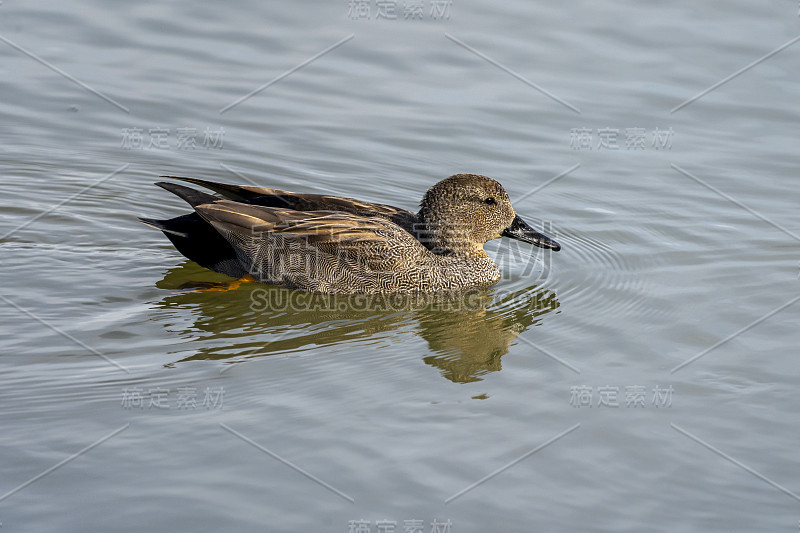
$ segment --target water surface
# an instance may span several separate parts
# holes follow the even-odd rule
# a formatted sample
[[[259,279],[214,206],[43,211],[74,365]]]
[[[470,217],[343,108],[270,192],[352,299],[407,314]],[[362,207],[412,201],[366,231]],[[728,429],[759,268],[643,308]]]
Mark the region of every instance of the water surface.
[[[454,0],[443,13],[425,1],[421,14],[398,1],[395,12],[351,11],[355,3],[72,3],[5,1],[0,8],[2,194],[0,213],[2,483],[0,509],[2,528],[15,531],[347,531],[361,520],[377,532],[380,520],[462,531],[794,531],[800,518],[798,446],[798,294],[797,148],[799,44],[790,45],[689,103],[691,99],[799,35],[798,7],[789,2],[663,5],[486,3]],[[136,219],[183,214],[185,205],[151,183],[164,173],[348,196],[415,209],[426,187],[455,172],[485,173],[504,183],[519,214],[560,241],[564,249],[555,255],[507,241],[486,246],[504,270],[503,280],[467,306],[422,302],[377,306],[342,297],[312,304],[284,289],[249,284],[227,292],[195,290],[229,281],[183,259],[161,234]]]

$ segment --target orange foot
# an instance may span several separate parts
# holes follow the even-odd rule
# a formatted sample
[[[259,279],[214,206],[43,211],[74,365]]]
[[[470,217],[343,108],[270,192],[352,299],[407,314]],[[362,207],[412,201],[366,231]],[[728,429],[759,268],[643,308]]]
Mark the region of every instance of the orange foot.
[[[233,281],[221,283],[208,283],[206,287],[198,288],[188,292],[225,292],[235,290],[245,283],[256,282],[255,278],[248,274],[246,274],[238,279]]]

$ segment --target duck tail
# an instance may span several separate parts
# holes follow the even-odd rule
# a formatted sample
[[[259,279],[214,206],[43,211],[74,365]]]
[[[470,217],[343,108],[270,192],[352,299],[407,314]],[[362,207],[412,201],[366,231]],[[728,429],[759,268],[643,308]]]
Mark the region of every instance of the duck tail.
[[[168,175],[159,177],[184,181],[196,185],[206,188],[224,197],[232,200],[246,203],[250,203],[254,199],[263,196],[272,190],[266,189],[256,191],[250,190],[243,186],[229,184],[194,178]]]
[[[238,261],[235,249],[209,224],[202,219],[197,213],[195,212],[166,220],[159,220],[147,218],[138,218],[141,222],[151,227],[161,230],[182,255],[206,268],[238,278],[247,273]]]
[[[138,217],[138,220],[144,224],[150,227],[160,230],[165,233],[170,233],[182,237],[188,237],[188,234],[173,227],[170,223],[176,219],[168,220],[159,220],[141,217]]]
[[[159,186],[181,198],[193,207],[199,205],[212,203],[221,199],[220,197],[178,184],[169,182],[156,182],[155,185]]]

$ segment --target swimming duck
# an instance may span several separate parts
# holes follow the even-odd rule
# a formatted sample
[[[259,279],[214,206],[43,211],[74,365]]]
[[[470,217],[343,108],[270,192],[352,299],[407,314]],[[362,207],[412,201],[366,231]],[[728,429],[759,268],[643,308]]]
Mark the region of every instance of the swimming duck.
[[[555,251],[561,250],[557,242],[533,229],[515,213],[505,189],[496,180],[477,174],[455,174],[435,184],[424,195],[418,213],[382,204],[364,202],[350,198],[316,194],[300,194],[272,188],[232,185],[188,177],[164,176],[201,186],[217,194],[209,194],[177,183],[159,182],[155,184],[180,197],[195,209],[193,213],[166,220],[139,218],[143,223],[163,231],[180,253],[204,267],[237,278],[252,276],[256,281],[293,288],[329,293],[368,293],[455,292],[492,285],[501,278],[500,269],[483,249],[485,243],[495,238],[507,237]]]

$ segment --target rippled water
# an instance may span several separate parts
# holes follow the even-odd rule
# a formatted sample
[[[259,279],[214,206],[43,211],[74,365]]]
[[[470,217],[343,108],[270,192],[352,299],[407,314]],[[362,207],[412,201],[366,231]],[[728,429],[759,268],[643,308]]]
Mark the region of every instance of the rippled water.
[[[509,531],[795,531],[800,517],[797,333],[799,272],[796,166],[800,18],[792,2],[644,5],[639,4],[424,2],[421,14],[410,2],[256,3],[22,3],[7,0],[0,5],[0,146],[3,194],[0,204],[0,259],[2,343],[0,523],[9,531],[344,531],[394,520],[398,532],[420,520],[424,530]],[[476,172],[501,180],[522,217],[551,232],[564,248],[556,255],[504,240],[486,246],[505,274],[498,285],[465,301],[369,301],[348,297],[312,299],[306,294],[255,284],[218,292],[229,280],[184,260],[161,234],[136,220],[186,213],[186,206],[151,183],[164,173],[345,195],[414,209],[426,187],[454,172]]]

